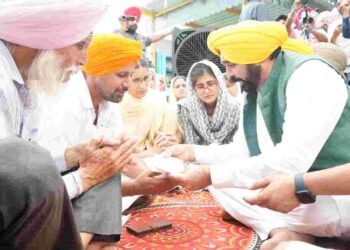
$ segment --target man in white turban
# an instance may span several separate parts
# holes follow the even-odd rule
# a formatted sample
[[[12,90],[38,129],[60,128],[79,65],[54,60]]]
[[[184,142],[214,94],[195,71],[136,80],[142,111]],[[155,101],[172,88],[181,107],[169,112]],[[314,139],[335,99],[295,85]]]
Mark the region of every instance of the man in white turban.
[[[103,1],[83,0],[5,0],[0,2],[0,149],[0,248],[15,249],[82,249],[81,241],[77,230],[72,212],[71,203],[60,175],[53,160],[47,151],[34,144],[26,141],[35,141],[38,130],[37,117],[39,105],[36,96],[39,90],[43,90],[48,94],[58,83],[66,81],[81,65],[86,64],[87,48],[91,40],[90,32],[109,6]],[[99,171],[99,180],[108,178],[120,170],[121,166],[114,164],[115,157],[110,147],[116,144],[101,139],[91,140],[87,146],[65,152],[65,161],[75,162],[78,151],[83,156],[78,163],[85,173],[86,178],[92,179],[92,173]],[[104,164],[97,166],[95,158],[103,158]]]

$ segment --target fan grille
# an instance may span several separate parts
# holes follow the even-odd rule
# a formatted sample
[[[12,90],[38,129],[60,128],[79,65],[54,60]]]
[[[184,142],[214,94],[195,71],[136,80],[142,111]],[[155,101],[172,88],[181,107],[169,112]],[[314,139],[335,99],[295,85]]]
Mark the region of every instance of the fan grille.
[[[175,50],[175,56],[173,57],[175,69],[174,72],[175,74],[180,75],[187,76],[190,69],[193,64],[201,60],[206,59],[212,62],[218,66],[222,72],[225,72],[225,68],[220,62],[220,58],[214,54],[208,49],[207,44],[207,38],[210,32],[211,31],[196,31],[189,34],[187,34],[186,38],[182,39],[180,43],[177,46]],[[176,41],[175,39],[174,48],[176,45]],[[178,34],[181,35],[182,33]]]

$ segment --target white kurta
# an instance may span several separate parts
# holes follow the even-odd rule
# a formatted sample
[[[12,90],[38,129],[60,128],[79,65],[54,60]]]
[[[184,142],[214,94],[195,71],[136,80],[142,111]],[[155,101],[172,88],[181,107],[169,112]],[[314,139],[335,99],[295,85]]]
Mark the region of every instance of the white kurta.
[[[40,143],[51,151],[55,156],[61,154],[67,147],[72,146],[78,143],[102,136],[109,138],[115,138],[122,129],[122,121],[119,106],[115,103],[104,101],[99,105],[97,125],[92,124],[96,118],[96,116],[91,97],[85,80],[81,71],[77,75],[74,75],[65,88],[60,90],[57,96],[48,101],[47,107],[39,129],[39,135]]]
[[[342,236],[350,226],[350,197],[339,196],[317,197],[317,203],[310,205],[303,205],[286,215],[255,206],[251,206],[242,200],[243,196],[251,195],[254,191],[245,189],[254,183],[272,174],[285,173],[293,175],[298,173],[307,172],[339,120],[347,100],[347,91],[343,79],[327,65],[319,61],[314,60],[306,62],[295,71],[289,80],[286,91],[286,98],[287,106],[283,128],[282,142],[274,146],[266,128],[260,109],[257,110],[257,132],[259,145],[262,153],[254,157],[249,157],[249,152],[244,135],[242,121],[233,143],[226,145],[195,146],[196,161],[202,164],[209,164],[213,186],[211,190],[222,205],[232,216],[255,229],[263,239],[267,237],[268,233],[274,228],[286,226],[294,230],[321,236]]]

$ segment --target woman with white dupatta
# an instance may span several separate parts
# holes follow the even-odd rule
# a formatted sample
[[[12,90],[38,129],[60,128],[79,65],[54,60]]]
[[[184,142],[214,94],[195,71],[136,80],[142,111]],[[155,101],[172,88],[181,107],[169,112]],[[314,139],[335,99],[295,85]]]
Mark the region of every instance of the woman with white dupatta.
[[[223,75],[218,67],[213,63],[207,60],[203,60],[194,64],[190,70],[187,79],[187,98],[178,102],[178,114],[179,122],[182,127],[184,134],[184,142],[187,144],[208,145],[213,143],[220,144],[227,144],[232,142],[238,127],[240,106],[237,98],[231,96],[226,88]]]

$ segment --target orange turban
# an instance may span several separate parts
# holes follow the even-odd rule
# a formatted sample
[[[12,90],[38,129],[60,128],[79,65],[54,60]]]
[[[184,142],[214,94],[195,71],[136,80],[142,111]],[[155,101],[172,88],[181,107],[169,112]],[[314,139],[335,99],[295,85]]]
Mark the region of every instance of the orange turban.
[[[88,49],[88,59],[87,64],[82,67],[82,70],[89,75],[94,76],[98,76],[110,74],[115,72],[127,66],[132,62],[137,63],[140,59],[142,52],[142,47],[140,43],[123,37],[119,35],[113,34],[97,34],[99,35],[94,35],[93,39]]]

